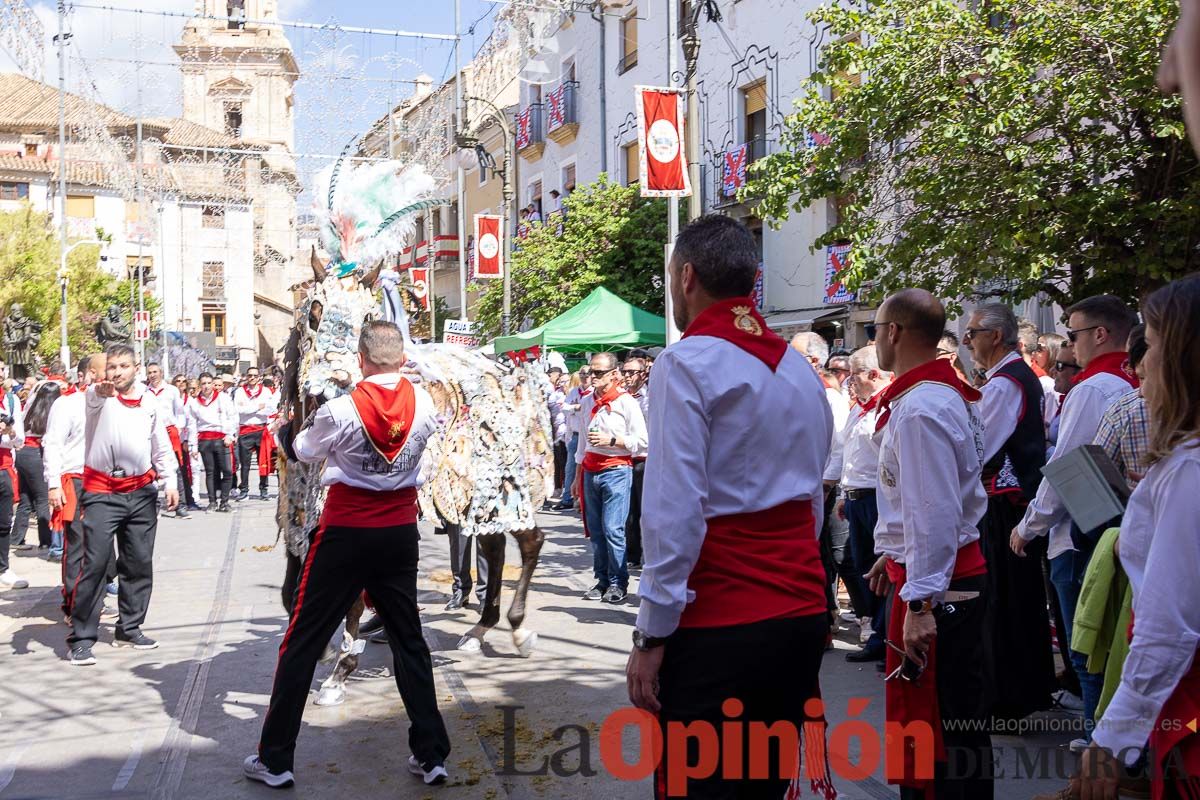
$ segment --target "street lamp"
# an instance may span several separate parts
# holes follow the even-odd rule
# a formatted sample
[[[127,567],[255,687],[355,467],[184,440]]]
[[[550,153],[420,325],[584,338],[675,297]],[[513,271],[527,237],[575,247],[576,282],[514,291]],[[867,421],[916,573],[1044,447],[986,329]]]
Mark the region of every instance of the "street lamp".
[[[501,128],[504,148],[503,165],[499,171],[495,167],[495,160],[473,133],[464,113],[464,131],[456,135],[456,144],[463,149],[474,150],[481,169],[489,169],[503,180],[502,193],[505,224],[504,250],[506,262],[502,277],[503,289],[502,334],[510,335],[511,297],[510,266],[507,262],[512,252],[512,202],[514,198],[511,129],[506,115],[497,105],[487,99],[471,96],[465,99],[469,102],[474,101],[487,107],[491,112],[487,118],[494,119]],[[460,208],[460,216],[466,209]]]
[[[103,246],[103,242],[97,239],[84,239],[76,242],[61,250],[60,265],[58,276],[60,284],[61,326],[60,358],[65,368],[70,368],[71,362],[68,340],[68,324],[67,291],[69,280],[67,268],[68,255],[76,248],[85,245]]]

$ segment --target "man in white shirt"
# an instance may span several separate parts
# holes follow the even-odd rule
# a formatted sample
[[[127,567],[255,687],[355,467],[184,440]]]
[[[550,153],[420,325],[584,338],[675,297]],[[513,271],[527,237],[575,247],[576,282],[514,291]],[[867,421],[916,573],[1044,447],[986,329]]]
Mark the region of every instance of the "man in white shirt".
[[[154,395],[166,414],[167,421],[167,432],[178,463],[177,482],[181,499],[185,496],[183,487],[185,479],[183,437],[182,431],[186,429],[186,414],[180,393],[175,386],[165,381],[161,365],[152,361],[145,366],[147,390]],[[188,518],[187,505],[181,501],[176,508],[176,516],[180,518]]]
[[[233,393],[234,401],[239,421],[237,436],[237,459],[240,472],[239,492],[236,499],[240,501],[247,499],[249,494],[249,474],[251,456],[258,464],[262,442],[267,425],[277,406],[277,395],[263,387],[260,379],[261,373],[258,367],[251,367],[247,370],[245,383]],[[259,495],[262,500],[268,500],[268,477],[260,468],[259,485]]]
[[[0,586],[17,589],[29,587],[28,581],[20,577],[10,569],[11,532],[14,502],[17,495],[18,485],[13,453],[23,445],[24,439],[21,404],[16,394],[0,390]]]
[[[136,381],[137,357],[129,345],[114,345],[106,351],[106,380],[89,387],[85,394],[86,417],[83,480],[84,560],[77,588],[69,646],[69,663],[78,667],[96,664],[92,649],[98,637],[98,623],[106,581],[105,570],[115,540],[119,549],[119,616],[112,645],[144,650],[156,648],[158,643],[141,632],[153,586],[153,554],[158,515],[156,479],[166,486],[167,511],[174,510],[179,498],[175,487],[176,465],[166,430],[167,416],[153,396]]]
[[[821,475],[828,456],[833,427],[819,378],[801,356],[770,330],[750,299],[759,259],[752,234],[735,219],[713,215],[696,219],[679,234],[669,270],[675,321],[684,335],[655,362],[642,520],[645,566],[639,588],[640,606],[627,673],[628,694],[635,705],[657,715],[663,728],[685,721],[712,725],[712,774],[683,776],[670,768],[685,761],[676,736],[667,737],[655,785],[678,797],[784,797],[794,776],[789,767],[752,782],[734,766],[748,764],[747,743],[725,734],[726,709],[735,708],[739,726],[781,726],[798,734],[806,719],[804,704],[819,693],[818,676],[829,626],[818,537],[823,508]],[[805,745],[815,750],[805,730]]]
[[[392,322],[367,322],[359,338],[359,359],[364,378],[351,394],[333,399],[314,411],[294,439],[294,452],[302,463],[326,463],[321,483],[329,488],[318,530],[308,552],[288,625],[280,648],[273,686],[257,753],[244,759],[244,775],[276,788],[292,785],[295,748],[316,664],[351,604],[365,589],[383,620],[393,657],[393,673],[410,722],[408,769],[429,785],[446,783],[450,741],[437,704],[430,652],[422,635],[417,598],[419,547],[417,491],[424,480],[425,447],[437,430],[436,408],[427,392],[398,374],[406,362],[401,332]]]
[[[1083,370],[1075,379],[1060,412],[1058,438],[1052,461],[1094,441],[1104,414],[1115,401],[1137,387],[1137,379],[1123,369],[1127,360],[1126,345],[1129,333],[1136,321],[1135,313],[1119,298],[1109,295],[1100,295],[1085,299],[1068,308],[1068,339],[1073,343],[1075,359]],[[1010,534],[1010,547],[1019,556],[1024,555],[1028,543],[1052,533],[1048,546],[1052,584],[1059,596],[1065,627],[1072,629],[1076,606],[1094,541],[1066,524],[1070,517],[1062,501],[1048,481],[1043,480],[1020,522]],[[1085,656],[1072,650],[1071,659],[1079,678],[1083,695],[1083,715],[1088,737],[1072,742],[1076,750],[1087,745],[1103,685],[1103,675],[1088,673]]]
[[[629,514],[626,525],[626,561],[631,568],[641,568],[643,560],[643,552],[640,521],[641,516],[645,465],[648,450],[644,447],[632,454],[632,479]],[[621,374],[626,390],[638,404],[648,425],[649,404],[648,369],[645,361],[637,356],[625,361],[621,368]]]
[[[565,510],[574,508],[574,495],[578,493],[576,476],[578,471],[576,458],[581,439],[580,425],[582,401],[591,391],[591,383],[590,368],[584,364],[577,373],[581,384],[570,389],[566,394],[563,407],[567,453],[567,460],[564,473],[564,483],[562,497],[558,503],[553,506],[553,510]]]
[[[632,456],[646,445],[646,424],[639,405],[623,387],[618,367],[619,363],[613,353],[595,354],[591,359],[590,370],[594,380],[594,391],[582,401],[581,415],[584,432],[579,443],[576,460],[582,471],[582,494],[585,530],[591,539],[595,585],[584,595],[585,599],[619,603],[627,596],[629,575],[626,558],[625,530],[632,486]]]
[[[878,517],[876,490],[878,478],[878,444],[874,438],[879,394],[892,382],[893,374],[880,368],[875,345],[868,345],[852,354],[849,360],[851,390],[862,400],[850,412],[846,425],[836,434],[826,477],[838,475],[844,496],[842,514],[849,524],[849,573],[861,583],[857,591],[864,599],[864,607],[854,609],[862,624],[871,626],[870,636],[862,649],[845,655],[848,662],[881,661],[885,656],[884,636],[886,621],[883,599],[871,592],[864,577],[878,559],[874,541],[874,532]]]
[[[563,408],[566,394],[562,387],[563,381],[563,370],[556,366],[547,369],[547,376],[551,387],[547,400],[552,430],[554,465],[554,488],[561,500],[567,455],[565,416]]]
[[[190,416],[189,434],[191,447],[199,453],[204,467],[208,498],[208,510],[223,513],[230,512],[228,501],[233,479],[233,447],[237,426],[237,414],[233,401],[227,393],[217,390],[214,384],[214,377],[207,372],[199,376],[199,390],[193,402],[188,404]]]
[[[176,374],[171,381],[179,396],[181,413],[178,422],[180,433],[181,457],[181,507],[186,507],[189,511],[200,510],[194,496],[192,462],[195,452],[191,445],[191,430],[192,420],[188,405],[195,400],[188,392],[188,379],[182,374]]]
[[[988,507],[982,481],[983,427],[975,406],[981,394],[958,377],[949,361],[938,358],[938,346],[945,327],[945,310],[938,299],[925,290],[907,289],[889,297],[876,313],[877,349],[881,368],[895,372],[896,380],[880,395],[876,425],[879,448],[878,521],[874,539],[882,556],[868,575],[875,591],[892,591],[887,641],[903,643],[903,653],[890,649],[887,656],[886,715],[888,725],[928,725],[933,734],[934,775],[923,774],[918,767],[924,756],[911,747],[887,749],[889,782],[900,784],[902,797],[974,800],[993,796],[993,765],[990,735],[985,724],[991,710],[986,652],[988,629],[987,564],[980,549],[977,525]]]

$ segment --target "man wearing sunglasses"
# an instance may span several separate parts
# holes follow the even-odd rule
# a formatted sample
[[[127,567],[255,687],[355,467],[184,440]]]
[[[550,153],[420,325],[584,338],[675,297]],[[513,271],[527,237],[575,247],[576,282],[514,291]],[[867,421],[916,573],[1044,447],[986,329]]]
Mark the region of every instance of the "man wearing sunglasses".
[[[1137,380],[1124,371],[1127,338],[1136,321],[1135,313],[1119,298],[1108,294],[1085,299],[1068,308],[1068,340],[1072,343],[1075,359],[1083,369],[1075,378],[1061,410],[1057,443],[1051,461],[1094,441],[1104,414],[1116,400],[1137,387]],[[1043,480],[1019,524],[1011,531],[1010,546],[1015,555],[1025,556],[1028,543],[1050,534],[1048,549],[1051,579],[1061,604],[1065,627],[1070,631],[1090,551],[1095,544],[1065,524],[1070,518],[1065,506],[1048,481]],[[1103,685],[1103,675],[1088,673],[1085,656],[1072,650],[1070,656],[1080,680],[1083,696],[1084,723],[1089,735],[1071,742],[1073,751],[1086,748]]]
[[[249,494],[249,473],[251,456],[261,463],[262,440],[268,422],[277,409],[277,396],[263,387],[260,380],[260,371],[256,366],[247,370],[245,384],[234,392],[235,407],[239,418],[239,429],[237,439],[237,454],[240,476],[238,500],[246,500]],[[259,495],[262,500],[268,499],[268,478],[259,462]]]

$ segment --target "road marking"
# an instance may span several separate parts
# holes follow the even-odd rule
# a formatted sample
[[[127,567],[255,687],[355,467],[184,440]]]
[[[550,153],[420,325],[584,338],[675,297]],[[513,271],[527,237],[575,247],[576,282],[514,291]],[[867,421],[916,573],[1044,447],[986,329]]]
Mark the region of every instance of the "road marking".
[[[112,785],[112,792],[118,792],[124,790],[132,778],[141,759],[144,739],[143,735],[139,734],[133,740],[130,745],[130,753]]]
[[[0,793],[11,783],[18,765],[25,752],[29,749],[30,743],[25,743],[11,753],[9,757],[0,767]]]

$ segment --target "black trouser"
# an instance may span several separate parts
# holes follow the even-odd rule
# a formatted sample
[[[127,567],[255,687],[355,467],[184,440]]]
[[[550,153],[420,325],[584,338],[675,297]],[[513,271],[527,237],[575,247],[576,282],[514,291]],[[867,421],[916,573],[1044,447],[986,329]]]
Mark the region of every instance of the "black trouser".
[[[851,591],[851,601],[861,603],[853,608],[857,616],[872,618],[874,632],[867,646],[882,652],[886,619],[879,614],[884,600],[871,591],[864,576],[872,567],[877,559],[873,535],[878,516],[878,509],[875,489],[856,489],[854,499],[847,497],[845,504],[845,513],[849,526],[849,561],[853,570],[847,586],[855,585],[857,591]]]
[[[14,489],[10,473],[5,469],[0,469],[0,575],[8,571],[10,566],[9,560],[11,540]]]
[[[836,613],[838,606],[836,596],[836,587],[839,576],[846,586],[852,606],[856,610],[866,604],[860,595],[859,583],[854,580],[856,576],[852,559],[849,555],[849,533],[834,535],[832,528],[832,519],[836,504],[836,487],[824,487],[824,517],[819,539],[821,559],[826,573],[826,599],[831,613]]]
[[[83,490],[81,477],[73,480],[77,500],[75,518],[66,524],[63,533],[63,553],[61,565],[62,577],[62,611],[67,616],[72,616],[76,598],[84,560]],[[114,550],[110,547],[104,582],[108,583],[116,573]]]
[[[395,679],[410,722],[408,748],[426,768],[443,763],[450,751],[449,738],[437,705],[430,653],[422,635],[417,602],[418,531],[416,524],[379,528],[323,527],[309,549],[288,628],[281,643],[270,703],[261,734],[258,756],[274,773],[293,769],[296,743],[316,664],[351,605],[365,588],[383,622],[393,655]]]
[[[626,536],[626,561],[630,564],[641,565],[643,560],[642,539],[640,523],[645,465],[645,459],[635,459],[633,463],[631,489],[628,515],[625,528]]]
[[[192,476],[190,452],[186,443],[182,443],[179,461],[178,482],[178,489],[181,503],[187,506],[195,504],[192,486]]]
[[[25,446],[14,454],[15,467],[18,475],[20,497],[13,522],[13,535],[18,543],[23,543],[31,515],[36,514],[38,529],[38,545],[44,547],[51,547],[50,512],[48,502],[48,493],[43,471],[42,451],[40,447]]]
[[[664,734],[663,758],[656,782],[669,788],[672,765],[697,765],[699,748],[696,738],[689,738],[687,755],[671,749],[670,723],[709,722],[724,740],[722,724],[731,718],[723,713],[722,704],[731,697],[741,701],[745,710],[736,717],[741,726],[743,769],[751,763],[745,725],[750,722],[790,722],[798,733],[803,730],[805,701],[819,695],[818,676],[829,627],[828,615],[823,614],[718,628],[680,628],[667,639],[659,676],[660,723]],[[718,767],[712,777],[687,780],[686,798],[782,798],[793,774],[781,774],[778,740],[772,740],[769,761],[771,779],[724,780],[724,743],[720,744]]]
[[[233,477],[230,447],[221,439],[207,439],[198,441],[198,449],[205,471],[209,504],[217,503],[217,492],[219,488],[221,502],[227,502],[230,491]]]
[[[451,592],[465,596],[470,593],[472,588],[471,561],[472,544],[474,537],[461,535],[461,525],[445,523],[444,528],[448,541],[453,579]],[[488,565],[482,547],[476,547],[475,552],[475,563],[477,580],[474,584],[476,598],[481,605],[484,603],[488,577]]]
[[[934,609],[937,629],[936,644],[936,676],[939,711],[943,724],[943,739],[947,753],[947,761],[934,763],[934,794],[938,800],[991,800],[994,790],[993,783],[994,765],[990,734],[967,723],[987,720],[991,713],[993,679],[985,645],[988,635],[989,609],[988,576],[979,576],[952,580],[948,586],[951,591],[980,592],[978,599],[946,603]],[[901,787],[901,800],[924,800],[925,791]],[[949,720],[958,720],[960,725],[947,726]],[[892,602],[904,602],[896,597]]]
[[[147,614],[153,583],[153,555],[157,523],[157,487],[153,483],[128,493],[108,493],[86,492],[83,498],[83,563],[75,594],[72,635],[67,638],[70,645],[80,642],[94,643],[97,639],[99,622],[107,580],[107,569],[112,557],[114,538],[119,549],[117,572],[119,579],[118,602],[119,616],[115,633],[124,638],[132,638],[139,632]]]
[[[240,435],[237,440],[237,447],[240,476],[239,488],[241,492],[249,492],[249,475],[251,454],[253,455],[256,465],[260,466],[259,461],[259,452],[263,431]],[[261,493],[268,490],[268,475],[259,475],[259,489]]]
[[[554,488],[556,492],[561,492],[564,480],[567,451],[565,442],[556,440],[553,446],[554,468]]]

